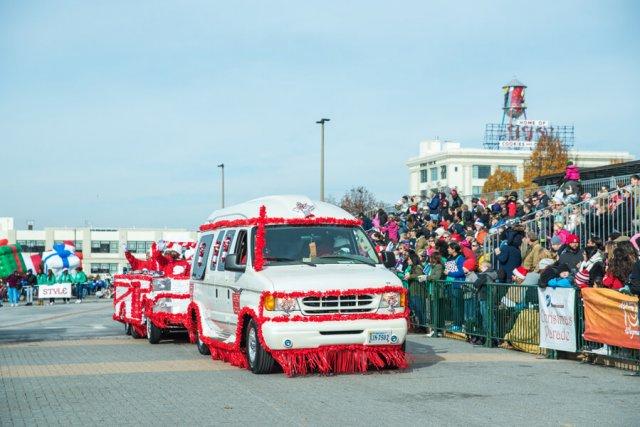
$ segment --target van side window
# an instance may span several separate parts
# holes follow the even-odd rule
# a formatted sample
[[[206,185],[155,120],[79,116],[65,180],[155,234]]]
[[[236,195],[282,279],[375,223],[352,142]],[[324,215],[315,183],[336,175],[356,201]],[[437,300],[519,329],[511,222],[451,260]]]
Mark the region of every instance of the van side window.
[[[222,246],[222,242],[225,231],[223,230],[222,230],[217,233],[217,237],[213,246],[213,253],[211,259],[210,266],[210,270],[215,270],[217,261],[220,254],[221,246]]]
[[[241,229],[236,240],[236,246],[235,251],[237,264],[242,265],[247,265],[248,248],[247,231]]]
[[[209,255],[212,243],[214,237],[213,233],[202,237],[198,243],[196,253],[193,258],[192,274],[192,278],[196,280],[200,280],[204,279],[205,272],[207,264],[207,260]]]
[[[236,232],[236,230],[228,230],[224,238],[220,247],[217,266],[217,271],[224,271],[224,263],[227,255],[232,248],[231,245]]]

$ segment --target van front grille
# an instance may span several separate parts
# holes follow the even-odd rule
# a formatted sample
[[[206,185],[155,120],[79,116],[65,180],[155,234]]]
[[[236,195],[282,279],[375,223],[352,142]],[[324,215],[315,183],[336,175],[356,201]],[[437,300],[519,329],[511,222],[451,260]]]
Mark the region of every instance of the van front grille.
[[[301,299],[300,302],[302,313],[306,315],[337,314],[367,313],[375,311],[374,299],[374,295],[344,295],[340,296],[314,297],[306,297]]]

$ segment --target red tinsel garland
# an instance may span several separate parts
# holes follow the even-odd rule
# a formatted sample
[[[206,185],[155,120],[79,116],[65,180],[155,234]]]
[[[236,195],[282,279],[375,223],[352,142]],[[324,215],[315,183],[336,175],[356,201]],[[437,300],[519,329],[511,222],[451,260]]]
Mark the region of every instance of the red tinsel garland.
[[[360,226],[363,222],[358,219],[343,219],[332,217],[320,217],[298,218],[270,217],[264,216],[265,225],[332,225],[349,227]],[[211,223],[203,224],[198,228],[201,232],[214,230],[221,228],[234,228],[239,227],[254,226],[258,224],[260,217],[254,218],[231,220],[223,220]]]
[[[254,267],[255,271],[260,271],[263,269],[265,260],[264,261],[265,236],[265,228],[266,208],[264,205],[260,207],[259,216],[257,224],[256,237],[254,255],[255,260],[254,263]]]
[[[408,318],[409,311],[402,307],[402,310],[392,314],[366,313],[340,314],[330,314],[307,316],[298,315],[286,316],[286,315],[264,319],[265,321],[280,322],[317,322],[338,321],[363,320],[386,320],[404,318]]]
[[[250,308],[246,307],[241,310],[238,315],[238,321],[235,335],[236,339],[233,344],[226,343],[204,336],[202,330],[202,326],[200,322],[200,313],[198,305],[193,301],[189,307],[190,319],[194,317],[198,319],[196,325],[190,324],[192,330],[196,328],[201,341],[209,347],[212,359],[219,360],[230,363],[235,366],[243,368],[248,368],[247,358],[241,347],[242,334],[245,316],[252,317],[258,326],[258,338],[265,349],[266,347],[259,323],[254,312]],[[195,338],[191,332],[189,336]]]
[[[280,365],[287,376],[304,375],[311,371],[317,371],[323,374],[338,373],[366,372],[370,366],[380,369],[387,366],[405,369],[409,366],[405,355],[400,346],[376,346],[354,345],[333,345],[310,349],[284,350],[272,350],[271,354]]]

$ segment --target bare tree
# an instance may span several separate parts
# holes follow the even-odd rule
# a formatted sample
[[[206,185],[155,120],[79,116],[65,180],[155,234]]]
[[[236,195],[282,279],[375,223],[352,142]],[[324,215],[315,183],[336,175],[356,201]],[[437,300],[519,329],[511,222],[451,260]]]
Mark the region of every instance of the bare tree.
[[[377,208],[379,203],[371,192],[362,186],[358,186],[347,191],[340,201],[340,207],[354,215],[371,211]]]

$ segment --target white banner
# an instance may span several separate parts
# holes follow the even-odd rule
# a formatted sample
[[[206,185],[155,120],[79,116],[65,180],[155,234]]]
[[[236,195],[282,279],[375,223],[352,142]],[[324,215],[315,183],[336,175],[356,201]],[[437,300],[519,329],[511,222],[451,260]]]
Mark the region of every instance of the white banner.
[[[535,141],[517,140],[503,140],[499,141],[499,147],[502,148],[534,148],[535,144]]]
[[[49,285],[43,284],[38,286],[38,298],[71,298],[72,294],[71,289],[71,283],[63,283],[61,284]]]
[[[575,290],[571,288],[555,288],[538,289],[539,300],[540,328],[540,347],[557,350],[572,352],[576,352],[576,339],[575,302]]]
[[[549,121],[543,120],[542,120],[520,119],[522,120],[517,120],[516,124],[519,126],[542,127],[545,128],[549,127]]]

